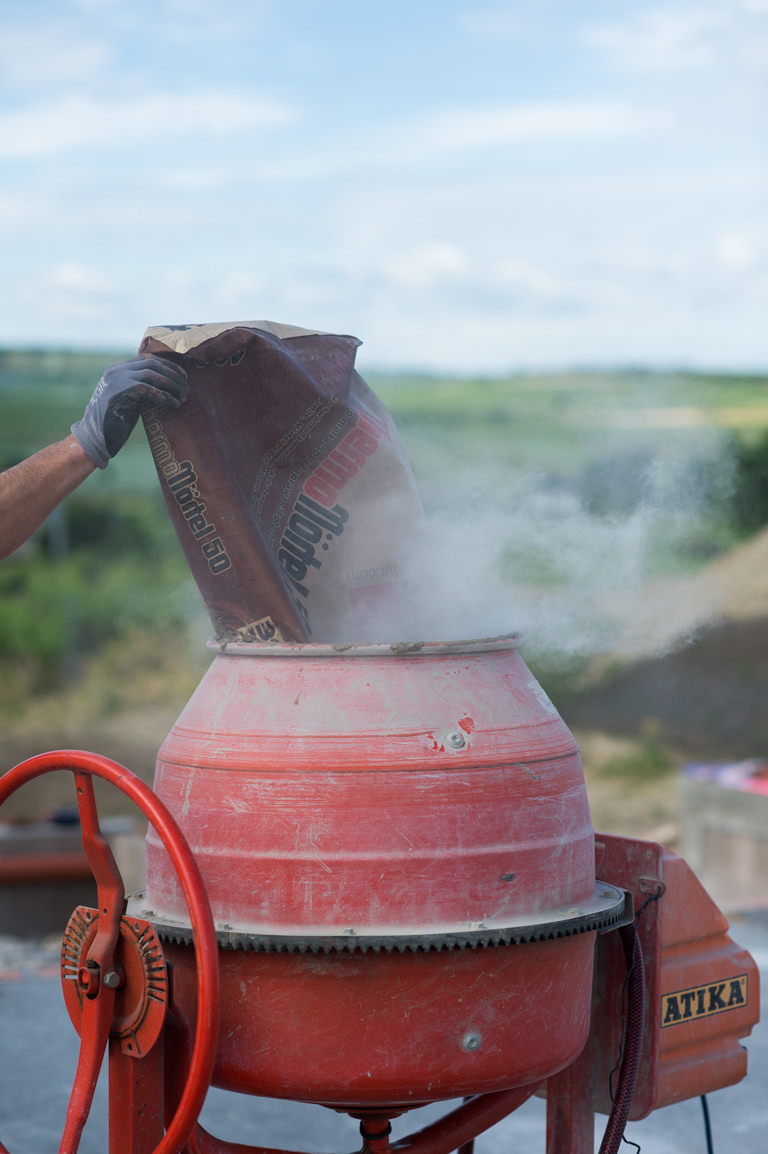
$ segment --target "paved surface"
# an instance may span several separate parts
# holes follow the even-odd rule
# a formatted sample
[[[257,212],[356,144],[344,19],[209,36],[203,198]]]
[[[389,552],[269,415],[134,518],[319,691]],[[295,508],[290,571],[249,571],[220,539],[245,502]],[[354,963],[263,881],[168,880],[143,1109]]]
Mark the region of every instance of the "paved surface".
[[[0,1138],[11,1154],[54,1154],[58,1145],[76,1061],[78,1040],[65,1013],[58,975],[58,944],[24,943],[0,938]],[[228,1140],[298,1151],[347,1152],[360,1148],[356,1122],[323,1108],[252,1098],[211,1090],[201,1119],[212,1132]],[[749,950],[762,970],[762,1020],[747,1043],[750,1073],[741,1084],[715,1093],[708,1098],[716,1154],[766,1154],[768,1146],[768,915],[754,914],[745,919],[733,919],[731,935]],[[626,1137],[639,1144],[644,1154],[706,1154],[701,1106],[698,1098],[661,1110],[627,1128]],[[476,1154],[545,1154],[544,1103],[534,1099],[476,1141]],[[82,1154],[107,1154],[106,1089],[100,1084],[93,1110],[80,1147]],[[415,1112],[394,1122],[395,1140],[445,1112],[444,1106]],[[605,1118],[596,1118],[596,1149],[602,1136]]]

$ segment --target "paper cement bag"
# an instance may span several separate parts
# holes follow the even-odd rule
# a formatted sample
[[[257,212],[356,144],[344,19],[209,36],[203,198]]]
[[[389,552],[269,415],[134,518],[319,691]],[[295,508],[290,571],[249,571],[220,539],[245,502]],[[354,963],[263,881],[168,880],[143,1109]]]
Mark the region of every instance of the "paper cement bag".
[[[139,349],[177,360],[188,371],[190,398],[178,409],[148,409],[144,414],[145,427],[169,512],[219,639],[333,642],[399,640],[414,636],[410,593],[417,545],[423,538],[423,513],[410,467],[389,413],[354,369],[358,339],[261,321],[158,327],[147,329]]]

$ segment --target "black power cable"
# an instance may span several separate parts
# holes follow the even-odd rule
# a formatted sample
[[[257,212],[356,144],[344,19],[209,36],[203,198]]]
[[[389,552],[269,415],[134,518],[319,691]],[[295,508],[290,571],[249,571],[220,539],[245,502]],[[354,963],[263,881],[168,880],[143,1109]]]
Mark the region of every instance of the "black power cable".
[[[714,1154],[714,1148],[711,1129],[708,1103],[706,1095],[700,1097],[704,1122],[705,1135],[707,1154]]]
[[[621,930],[627,965],[627,971],[622,989],[622,1011],[621,1038],[616,1063],[609,1076],[609,1093],[614,1107],[600,1147],[600,1154],[613,1154],[623,1144],[635,1147],[639,1154],[641,1149],[639,1144],[625,1137],[624,1130],[631,1105],[631,1099],[637,1070],[631,1075],[632,1087],[627,1095],[625,1087],[625,1102],[619,1109],[614,1090],[614,1077],[621,1072],[625,1062],[625,1048],[628,1038],[629,985],[634,984],[633,1002],[633,1017],[638,1018],[632,1032],[635,1036],[634,1046],[637,1050],[630,1063],[638,1064],[640,1042],[637,1032],[641,1030],[644,1010],[644,968],[638,933],[643,914],[648,905],[661,899],[666,888],[661,882],[654,892],[645,899],[636,912],[632,925]]]

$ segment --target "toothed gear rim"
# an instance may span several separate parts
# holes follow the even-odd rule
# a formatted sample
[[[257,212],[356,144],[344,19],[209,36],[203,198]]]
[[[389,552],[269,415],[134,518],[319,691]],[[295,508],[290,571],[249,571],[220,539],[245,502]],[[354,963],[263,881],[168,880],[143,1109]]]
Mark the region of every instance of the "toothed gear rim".
[[[437,934],[359,935],[352,932],[342,935],[271,935],[255,934],[217,927],[216,935],[221,949],[264,952],[328,954],[335,953],[408,953],[515,945],[557,939],[588,932],[613,930],[630,923],[633,918],[632,894],[601,882],[599,891],[587,912],[561,914],[548,921],[539,921],[526,925]],[[141,910],[141,916],[151,921],[160,939],[175,944],[190,945],[194,942],[191,927],[155,921],[153,911]]]

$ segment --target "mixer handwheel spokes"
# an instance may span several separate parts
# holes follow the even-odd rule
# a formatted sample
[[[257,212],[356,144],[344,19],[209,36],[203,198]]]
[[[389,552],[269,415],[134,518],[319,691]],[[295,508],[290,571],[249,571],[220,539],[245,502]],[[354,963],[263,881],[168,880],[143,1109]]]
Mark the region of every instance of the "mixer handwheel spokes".
[[[125,896],[123,883],[110,849],[99,827],[92,778],[100,778],[115,786],[135,804],[157,832],[176,870],[194,930],[198,997],[197,1023],[188,1076],[178,1107],[152,1154],[180,1154],[195,1124],[207,1092],[216,1055],[219,1020],[218,948],[210,907],[200,872],[187,842],[169,811],[144,782],[119,764],[97,754],[68,750],[38,755],[16,766],[0,778],[0,806],[21,786],[42,775],[65,768],[74,772],[84,849],[97,884],[98,910],[77,907],[66,930],[62,950],[62,974],[68,1011],[81,1036],[80,1053],[59,1154],[76,1154],[109,1038],[113,1039],[126,1057],[143,1059],[162,1033],[167,1005],[167,976],[161,946],[150,923],[124,916]],[[0,1154],[9,1153],[0,1141]]]
[[[115,1002],[109,1033],[112,1038],[119,1040],[121,1050],[127,1056],[142,1058],[151,1050],[163,1030],[169,991],[168,973],[159,938],[150,922],[124,915],[119,922],[119,939],[115,951],[114,984],[116,991]],[[63,939],[61,955],[61,977],[65,1003],[71,1020],[78,1034],[82,1035],[87,995],[80,977],[90,955],[99,925],[99,911],[78,905],[70,918]]]

